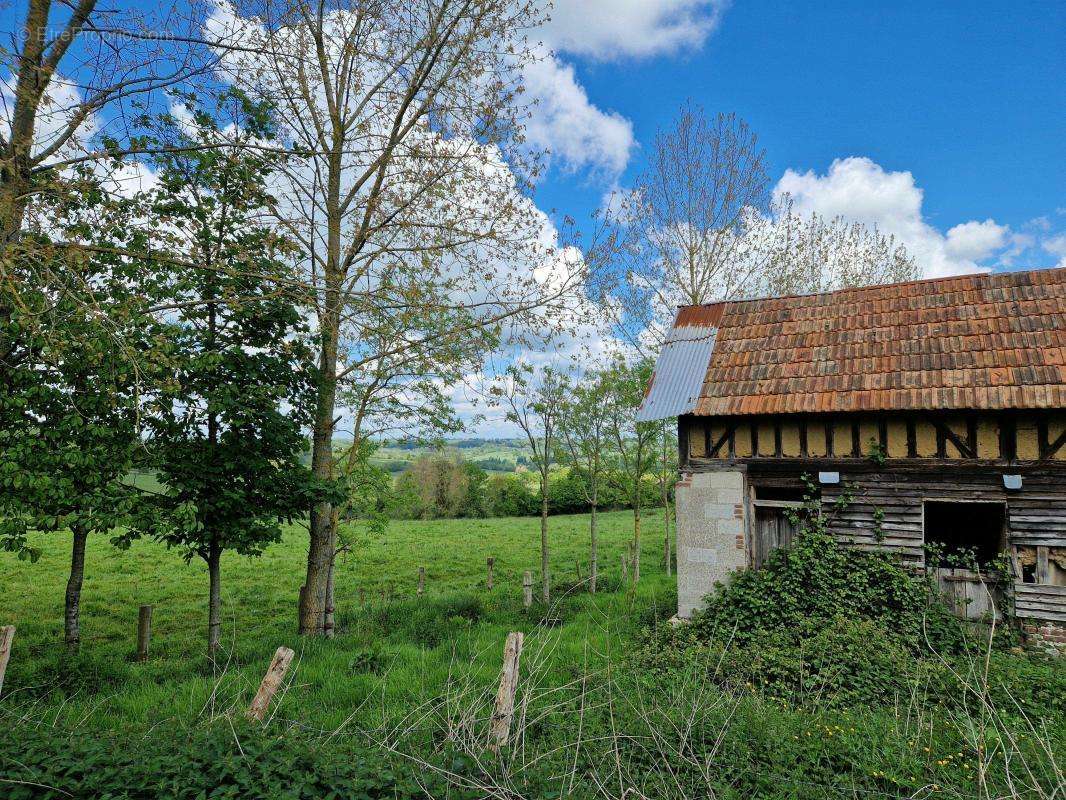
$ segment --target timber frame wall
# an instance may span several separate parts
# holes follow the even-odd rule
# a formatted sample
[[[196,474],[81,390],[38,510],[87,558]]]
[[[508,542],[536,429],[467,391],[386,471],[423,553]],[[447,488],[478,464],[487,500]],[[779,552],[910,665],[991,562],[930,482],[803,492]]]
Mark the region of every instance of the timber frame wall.
[[[757,487],[799,487],[802,474],[817,480],[818,471],[840,472],[841,484],[821,486],[822,502],[831,503],[849,483],[855,490],[854,500],[833,522],[834,533],[857,546],[887,548],[918,564],[924,559],[924,501],[997,502],[1005,505],[1007,525],[1004,541],[1016,564],[1015,615],[1066,626],[1066,589],[1061,585],[1066,568],[1066,410],[1047,412],[979,412],[938,411],[803,415],[719,417],[681,416],[678,421],[679,461],[682,473],[734,470],[744,473],[750,499]],[[1019,559],[1036,564],[1035,577],[1023,582]],[[1006,490],[1003,475],[1022,475],[1021,490]]]

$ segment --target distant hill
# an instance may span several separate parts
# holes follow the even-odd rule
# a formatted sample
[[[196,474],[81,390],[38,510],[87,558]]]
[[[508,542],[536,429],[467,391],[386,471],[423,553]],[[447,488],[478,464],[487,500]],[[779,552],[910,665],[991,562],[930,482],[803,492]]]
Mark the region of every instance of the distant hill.
[[[474,463],[489,472],[505,473],[514,472],[517,465],[525,465],[528,459],[527,452],[521,440],[513,439],[494,439],[471,438],[450,440],[446,442],[443,448],[445,452],[452,451],[458,454],[463,460]],[[384,445],[372,456],[371,463],[394,473],[401,472],[421,454],[437,449],[421,445],[403,442]]]

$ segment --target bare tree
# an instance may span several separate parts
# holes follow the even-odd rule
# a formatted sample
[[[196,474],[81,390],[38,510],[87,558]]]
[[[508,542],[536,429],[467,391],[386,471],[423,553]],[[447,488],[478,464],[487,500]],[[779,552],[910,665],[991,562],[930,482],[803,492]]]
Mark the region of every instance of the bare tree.
[[[792,197],[785,194],[775,200],[770,216],[753,220],[748,231],[751,252],[759,265],[758,273],[752,283],[752,293],[775,296],[826,291],[849,287],[912,280],[920,277],[921,271],[914,258],[901,243],[876,228],[839,217],[827,220],[815,212],[805,216],[797,211]]]
[[[560,373],[550,368],[543,368],[537,376],[529,365],[513,364],[507,367],[502,378],[489,391],[495,403],[504,408],[506,420],[517,426],[526,440],[532,460],[537,467],[541,498],[540,524],[542,597],[545,604],[550,602],[550,556],[548,536],[548,497],[549,479],[558,446],[559,429],[564,410],[565,399],[570,391],[569,381]]]
[[[455,363],[455,354],[491,350],[511,328],[533,312],[560,303],[581,283],[584,263],[558,257],[555,241],[544,242],[544,219],[529,200],[520,176],[536,174],[536,163],[522,156],[521,130],[525,111],[519,99],[521,66],[533,55],[522,35],[541,21],[537,4],[523,0],[355,0],[334,4],[264,0],[235,12],[221,10],[207,24],[214,37],[241,43],[222,61],[235,84],[275,102],[291,148],[304,157],[285,166],[274,212],[280,222],[305,248],[319,343],[319,384],[312,439],[312,471],[324,485],[338,478],[331,440],[346,410],[337,403],[347,381],[368,388],[380,374],[397,384],[396,376],[421,372],[403,359],[410,354]],[[313,635],[323,631],[330,565],[337,547],[335,504],[324,500],[312,507],[305,596],[300,613],[300,631]],[[396,373],[381,366],[399,357]]]
[[[769,200],[764,154],[752,129],[734,114],[719,114],[710,119],[699,106],[683,106],[673,128],[657,133],[646,170],[642,173],[632,194],[622,201],[623,211],[635,235],[630,251],[633,263],[627,268],[628,314],[637,316],[641,328],[660,332],[677,305],[705,303],[734,296],[746,287],[754,266],[745,256],[746,234],[752,211],[764,210]]]

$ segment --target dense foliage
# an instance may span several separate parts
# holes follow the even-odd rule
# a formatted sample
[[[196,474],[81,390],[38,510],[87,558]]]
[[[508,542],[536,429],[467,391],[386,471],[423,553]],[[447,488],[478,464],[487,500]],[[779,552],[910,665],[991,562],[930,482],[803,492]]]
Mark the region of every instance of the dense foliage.
[[[470,518],[532,516],[540,511],[540,493],[533,476],[528,473],[489,474],[476,463],[442,453],[422,454],[398,476],[386,506],[392,517],[403,519]],[[579,466],[572,465],[550,473],[548,484],[548,508],[551,515],[585,513],[590,509],[589,473]],[[597,494],[597,505],[600,510],[611,511],[630,507],[630,492],[623,489],[625,477],[605,470]],[[647,475],[640,485],[640,499],[643,509],[662,506],[662,497],[658,488]],[[667,496],[672,502],[672,486]],[[365,514],[365,506],[357,512]]]
[[[830,520],[812,494],[802,515],[801,530],[790,548],[773,551],[761,569],[740,571],[707,598],[705,608],[682,628],[659,627],[640,649],[639,661],[653,673],[670,673],[703,663],[721,686],[752,687],[781,700],[821,707],[895,704],[918,688],[944,705],[975,700],[959,687],[958,675],[972,672],[967,661],[985,652],[989,670],[974,690],[992,695],[1001,707],[1044,716],[1066,712],[1066,672],[1036,654],[1019,658],[1006,656],[1012,648],[1020,654],[1012,627],[1000,624],[992,633],[959,620],[950,613],[925,574],[887,551],[865,551],[840,542],[828,531]],[[838,507],[848,502],[846,492]]]
[[[0,773],[6,777],[4,796],[10,800],[39,800],[74,796],[85,798],[231,798],[245,800],[317,800],[321,798],[348,798],[402,800],[434,797],[440,782],[397,759],[394,764],[380,751],[321,749],[313,743],[290,739],[281,740],[271,734],[242,726],[236,731],[223,725],[194,729],[181,736],[151,736],[130,747],[128,741],[108,736],[86,737],[72,735],[47,726],[25,726],[18,737],[0,738]]]

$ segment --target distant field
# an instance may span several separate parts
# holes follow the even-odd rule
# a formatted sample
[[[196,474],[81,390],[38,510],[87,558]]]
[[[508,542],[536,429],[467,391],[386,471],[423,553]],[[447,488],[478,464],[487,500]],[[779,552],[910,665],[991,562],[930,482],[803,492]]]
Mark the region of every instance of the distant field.
[[[60,534],[34,537],[44,554],[35,565],[0,552],[0,623],[18,625],[15,648],[4,686],[3,712],[42,714],[88,729],[142,730],[168,720],[181,725],[194,723],[211,703],[247,702],[275,648],[283,643],[299,651],[298,673],[277,714],[317,728],[329,728],[354,715],[353,722],[370,726],[397,720],[442,690],[459,665],[492,686],[508,630],[534,631],[546,611],[538,605],[530,615],[521,609],[521,574],[526,569],[537,575],[539,522],[536,518],[390,522],[384,537],[363,542],[339,562],[336,582],[338,638],[330,643],[302,640],[295,633],[295,602],[305,567],[306,532],[295,526],[259,560],[226,554],[222,567],[226,675],[217,686],[204,657],[207,575],[199,559],[186,565],[179,554],[153,542],[138,542],[128,551],[117,550],[99,536],[89,541],[82,609],[84,641],[80,658],[66,663],[61,642],[63,597],[69,559],[69,538]],[[631,623],[632,603],[668,616],[677,603],[674,584],[663,576],[661,515],[652,512],[644,518],[643,577],[636,599],[618,591],[621,552],[632,531],[630,513],[601,514],[601,561],[606,592],[592,598],[572,585],[588,571],[588,522],[585,516],[551,517],[552,562],[560,602],[550,615],[560,621],[536,634],[545,653],[546,679],[566,682],[590,643],[600,646]],[[140,604],[154,605],[151,659],[145,665],[131,662],[137,613]],[[495,556],[495,591],[484,591],[485,558]],[[420,601],[416,596],[418,566],[427,567],[427,594]]]
[[[445,446],[445,452],[456,454],[466,461],[476,463],[488,472],[513,472],[520,459],[527,457],[527,450],[519,440],[495,440],[467,439],[448,441]],[[371,460],[373,464],[393,472],[400,472],[420,455],[432,449],[424,447],[409,447],[394,445],[386,445],[377,450]]]

